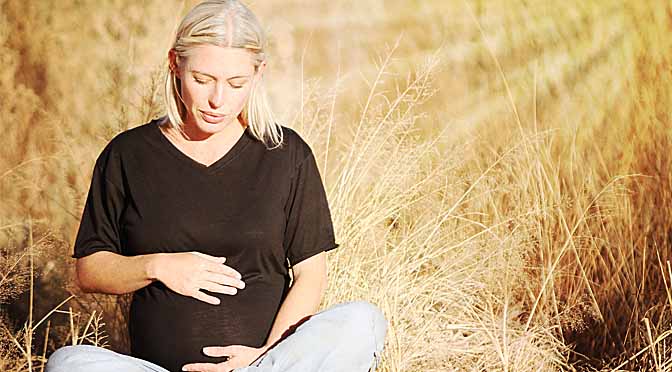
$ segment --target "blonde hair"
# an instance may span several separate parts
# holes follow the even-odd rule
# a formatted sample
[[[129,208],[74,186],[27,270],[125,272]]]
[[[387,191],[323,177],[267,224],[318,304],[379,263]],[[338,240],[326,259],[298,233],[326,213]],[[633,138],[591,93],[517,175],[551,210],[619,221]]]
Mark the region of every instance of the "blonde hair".
[[[208,44],[224,47],[243,48],[251,53],[256,74],[259,66],[266,58],[265,51],[266,39],[264,33],[255,15],[244,5],[236,0],[206,0],[193,7],[182,20],[177,30],[172,48],[179,59],[187,56],[190,49],[199,45]],[[268,149],[280,146],[283,140],[282,127],[276,123],[261,80],[258,80],[251,90],[247,101],[241,113],[242,119],[254,137],[264,143]],[[181,99],[176,74],[168,65],[165,72],[165,99],[167,116],[171,126],[180,131],[185,119],[186,109]]]

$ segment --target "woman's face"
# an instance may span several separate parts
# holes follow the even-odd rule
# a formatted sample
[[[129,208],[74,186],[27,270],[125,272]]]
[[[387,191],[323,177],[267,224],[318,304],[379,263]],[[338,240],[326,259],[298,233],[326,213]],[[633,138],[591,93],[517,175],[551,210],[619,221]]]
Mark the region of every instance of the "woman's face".
[[[193,48],[186,57],[176,62],[174,53],[171,49],[170,56],[171,68],[176,68],[177,76],[180,80],[181,93],[187,112],[185,125],[191,131],[207,137],[224,129],[231,123],[237,121],[238,116],[244,107],[253,86],[260,78],[266,63],[261,64],[256,75],[254,71],[254,67],[251,53],[241,48],[231,48],[212,45],[204,45]]]

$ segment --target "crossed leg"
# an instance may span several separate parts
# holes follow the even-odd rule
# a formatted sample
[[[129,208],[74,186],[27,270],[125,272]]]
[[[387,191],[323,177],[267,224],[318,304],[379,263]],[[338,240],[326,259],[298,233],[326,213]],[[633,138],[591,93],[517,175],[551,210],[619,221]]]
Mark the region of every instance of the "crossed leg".
[[[297,327],[293,333],[287,336],[271,348],[250,366],[234,369],[235,372],[374,372],[381,358],[388,323],[379,308],[365,301],[356,301],[337,304],[313,315]],[[170,372],[154,363],[93,345],[72,345],[59,348],[50,356],[46,365],[46,372]]]
[[[51,354],[45,367],[46,372],[125,372],[171,372],[161,367],[148,361],[120,353],[104,348],[92,345],[69,345],[60,348]]]
[[[335,305],[321,312],[315,314],[296,328],[295,332],[285,338],[250,366],[233,370],[237,372],[304,372],[308,371],[331,372],[361,372],[374,371],[380,360],[387,328],[387,322],[381,311],[373,305],[363,300]]]

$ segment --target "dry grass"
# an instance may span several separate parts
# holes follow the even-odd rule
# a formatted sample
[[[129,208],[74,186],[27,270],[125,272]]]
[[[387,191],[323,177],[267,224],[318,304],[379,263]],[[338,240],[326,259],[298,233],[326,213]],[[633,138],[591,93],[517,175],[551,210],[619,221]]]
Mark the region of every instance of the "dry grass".
[[[532,1],[361,2],[256,2],[252,6],[270,30],[272,61],[266,82],[284,123],[298,129],[315,149],[329,195],[338,240],[343,247],[330,256],[330,286],[323,305],[363,298],[380,305],[391,322],[381,371],[672,371],[670,339],[672,315],[672,156],[672,92],[672,8],[667,2],[583,1],[560,3]],[[105,142],[118,131],[142,123],[161,112],[157,75],[172,26],[193,2],[134,1],[58,3],[0,0],[0,86],[14,94],[0,105],[0,114],[6,124],[0,155],[1,302],[8,304],[0,339],[0,371],[32,371],[42,367],[45,357],[58,346],[86,342],[125,351],[124,310],[128,299],[80,294],[71,284],[70,242],[77,226],[93,161]]]

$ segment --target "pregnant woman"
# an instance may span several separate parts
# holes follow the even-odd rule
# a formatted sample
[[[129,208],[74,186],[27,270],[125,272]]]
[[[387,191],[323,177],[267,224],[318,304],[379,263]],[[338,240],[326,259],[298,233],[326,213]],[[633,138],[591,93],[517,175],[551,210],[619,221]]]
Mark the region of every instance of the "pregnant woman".
[[[376,370],[383,347],[387,323],[380,309],[365,301],[342,303],[316,313],[327,282],[325,252],[337,248],[327,199],[312,149],[295,131],[274,121],[262,87],[262,75],[267,63],[264,32],[250,9],[235,0],[209,0],[196,5],[182,20],[168,55],[165,86],[166,115],[116,135],[98,155],[74,247],[78,284],[84,291],[114,294],[133,293],[129,317],[130,355],[91,345],[62,346],[49,357],[46,372],[235,371],[334,371],[363,372]]]

